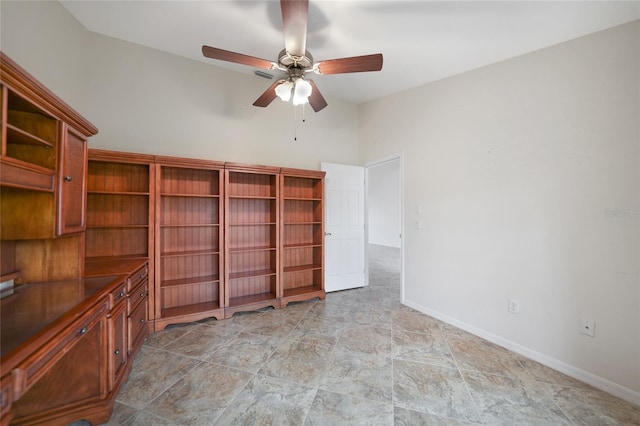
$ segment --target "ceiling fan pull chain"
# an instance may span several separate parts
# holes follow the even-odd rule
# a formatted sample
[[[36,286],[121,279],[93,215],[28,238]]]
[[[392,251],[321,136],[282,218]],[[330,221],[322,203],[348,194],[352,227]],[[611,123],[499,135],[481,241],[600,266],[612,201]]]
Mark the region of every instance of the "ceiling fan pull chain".
[[[297,106],[294,105],[294,141],[297,141]]]

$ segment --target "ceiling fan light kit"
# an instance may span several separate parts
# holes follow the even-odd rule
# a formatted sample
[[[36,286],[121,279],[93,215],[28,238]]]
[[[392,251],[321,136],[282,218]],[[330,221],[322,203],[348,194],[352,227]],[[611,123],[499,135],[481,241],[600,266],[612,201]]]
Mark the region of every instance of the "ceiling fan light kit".
[[[278,54],[278,63],[263,59],[204,45],[202,49],[203,55],[208,58],[226,61],[268,70],[279,70],[284,72],[288,75],[287,79],[276,81],[252,104],[255,106],[266,107],[277,97],[286,102],[292,101],[293,105],[302,105],[308,102],[316,113],[327,106],[326,101],[312,80],[303,78],[304,74],[311,72],[321,75],[359,72],[378,71],[382,70],[383,58],[382,54],[376,54],[314,62],[313,56],[306,49],[306,42],[309,4],[308,0],[280,0],[282,14],[285,48]]]
[[[275,90],[276,94],[282,101],[287,102],[290,100],[292,91],[294,86],[292,82],[288,80],[287,80],[276,86]]]
[[[307,103],[309,97],[312,93],[312,87],[310,83],[301,78],[297,79],[294,84],[293,101],[293,105],[301,105]]]

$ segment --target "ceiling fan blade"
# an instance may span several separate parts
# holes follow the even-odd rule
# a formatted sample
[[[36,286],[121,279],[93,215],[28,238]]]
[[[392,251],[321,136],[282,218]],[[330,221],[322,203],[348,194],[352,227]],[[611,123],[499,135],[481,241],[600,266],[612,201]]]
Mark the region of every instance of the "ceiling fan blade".
[[[306,50],[306,43],[308,16],[309,0],[281,0],[281,6],[283,22],[285,48],[286,52],[293,56],[304,57]]]
[[[317,64],[317,72],[320,74],[336,74],[360,72],[375,71],[381,71],[383,63],[383,58],[382,54],[371,54],[373,55],[368,55],[321,61]]]
[[[275,92],[275,88],[283,82],[280,80],[275,82],[253,103],[254,106],[263,107],[267,107],[277,96]]]
[[[203,45],[202,52],[205,57],[246,65],[257,68],[266,69],[272,69],[277,65],[271,61],[225,50]]]
[[[318,112],[324,108],[328,105],[326,101],[320,92],[315,84],[312,80],[305,80],[310,83],[312,87],[312,91],[310,97],[309,95],[308,101],[314,111]]]

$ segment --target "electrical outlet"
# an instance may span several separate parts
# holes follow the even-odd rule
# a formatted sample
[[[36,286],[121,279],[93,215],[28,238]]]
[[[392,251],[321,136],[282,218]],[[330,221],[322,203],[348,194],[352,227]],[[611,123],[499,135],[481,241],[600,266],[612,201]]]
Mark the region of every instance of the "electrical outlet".
[[[595,321],[591,320],[583,320],[585,319],[581,320],[580,328],[580,332],[585,335],[592,337],[595,337]]]
[[[514,314],[518,314],[520,310],[519,302],[516,300],[512,299],[508,299],[508,310],[509,312]]]

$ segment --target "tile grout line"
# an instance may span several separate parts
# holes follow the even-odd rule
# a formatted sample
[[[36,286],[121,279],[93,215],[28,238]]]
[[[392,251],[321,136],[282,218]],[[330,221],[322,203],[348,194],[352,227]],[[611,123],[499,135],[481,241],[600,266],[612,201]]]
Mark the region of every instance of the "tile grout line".
[[[447,335],[440,326],[440,331],[445,340],[445,341],[453,359],[455,365],[458,373],[462,379],[464,385],[468,395],[473,405],[477,415],[479,424],[485,424],[482,418],[482,415],[478,407],[478,405],[475,399],[471,393],[470,389],[466,380],[459,365],[455,355],[451,349]]]
[[[514,358],[519,365],[523,367],[528,377],[541,387],[542,390],[552,403],[566,418],[572,425],[576,426],[577,424],[572,417],[564,410],[559,405],[553,397],[548,391],[546,387],[537,380],[533,376],[527,367],[525,367],[521,361],[515,355]],[[525,391],[529,396],[529,393],[525,387]]]
[[[147,403],[145,405],[140,411],[145,411],[149,412],[154,415],[157,415],[152,411],[147,411],[147,408],[156,400],[171,388],[183,378],[192,371],[198,366],[202,364],[204,361],[197,360],[200,361],[192,367],[187,369],[184,374],[179,377],[168,386],[161,391],[153,398]],[[161,417],[163,416],[158,416]]]

